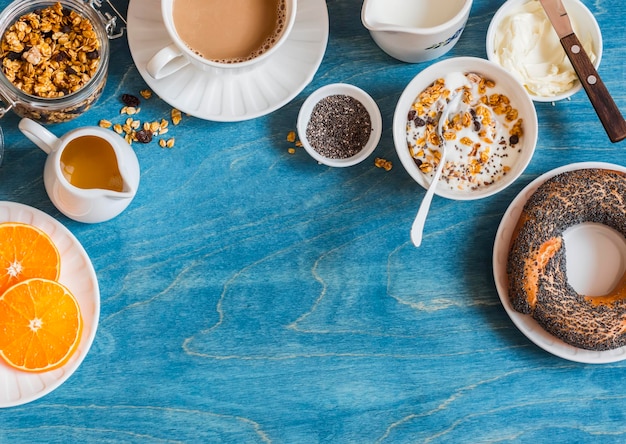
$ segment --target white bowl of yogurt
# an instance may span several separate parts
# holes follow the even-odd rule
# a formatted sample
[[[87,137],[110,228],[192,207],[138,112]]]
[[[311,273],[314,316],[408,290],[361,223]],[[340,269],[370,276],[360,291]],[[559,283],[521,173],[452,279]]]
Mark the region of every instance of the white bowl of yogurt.
[[[582,86],[560,42],[539,1],[535,0],[507,0],[497,11],[491,21],[487,32],[486,47],[488,59],[500,65],[510,72],[527,90],[533,100],[539,102],[554,102],[568,98],[580,90]],[[600,28],[594,16],[580,0],[562,0],[576,34],[596,68],[600,65],[603,45]]]
[[[443,60],[424,69],[407,85],[396,106],[393,122],[393,136],[395,148],[404,168],[418,184],[428,189],[442,155],[442,145],[445,138],[445,152],[443,173],[434,192],[439,196],[456,200],[470,200],[488,197],[508,187],[522,174],[533,156],[538,136],[537,116],[533,102],[524,88],[510,73],[498,65],[485,59],[470,57],[458,57]],[[449,122],[441,137],[438,133],[439,118],[455,94],[463,94],[463,99],[449,116]]]

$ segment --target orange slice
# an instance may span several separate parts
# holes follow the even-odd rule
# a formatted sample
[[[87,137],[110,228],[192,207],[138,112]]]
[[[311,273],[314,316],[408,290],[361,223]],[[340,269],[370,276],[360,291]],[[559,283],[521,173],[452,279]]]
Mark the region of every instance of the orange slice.
[[[6,222],[0,224],[0,294],[13,285],[24,280],[34,277],[58,280],[60,272],[60,253],[49,236],[39,228],[25,223]]]
[[[0,298],[0,355],[11,367],[28,372],[41,372],[55,369],[66,363],[79,346],[83,323],[78,302],[68,289],[58,282],[46,279],[34,278],[19,283],[8,289]]]

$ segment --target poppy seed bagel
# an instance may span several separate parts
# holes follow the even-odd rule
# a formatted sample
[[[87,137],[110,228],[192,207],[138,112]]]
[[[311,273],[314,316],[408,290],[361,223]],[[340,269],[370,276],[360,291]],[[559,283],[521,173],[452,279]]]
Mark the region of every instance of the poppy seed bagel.
[[[611,293],[601,296],[585,296],[577,293],[567,281],[565,246],[562,234],[570,227],[587,222],[599,223],[612,228],[626,238],[626,174],[615,170],[592,168],[561,173],[545,181],[526,202],[512,236],[507,264],[508,294],[514,309],[525,314],[529,314],[547,331],[570,345],[587,350],[608,350],[626,345],[626,272]]]

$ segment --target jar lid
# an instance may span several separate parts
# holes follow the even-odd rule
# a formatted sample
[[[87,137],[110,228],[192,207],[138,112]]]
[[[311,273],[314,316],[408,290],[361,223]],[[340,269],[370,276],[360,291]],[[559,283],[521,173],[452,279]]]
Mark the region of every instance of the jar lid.
[[[126,27],[127,23],[125,18],[109,0],[92,0],[83,0],[87,3],[95,10],[102,21],[104,25],[109,38],[110,39],[115,39],[122,36]],[[123,24],[117,23],[119,18]]]

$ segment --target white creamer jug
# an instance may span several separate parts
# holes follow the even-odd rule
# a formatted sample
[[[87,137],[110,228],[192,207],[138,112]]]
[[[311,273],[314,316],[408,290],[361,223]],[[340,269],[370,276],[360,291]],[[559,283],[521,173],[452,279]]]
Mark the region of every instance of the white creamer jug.
[[[19,130],[48,155],[45,165],[43,176],[45,188],[53,204],[66,216],[77,221],[89,223],[102,222],[113,218],[126,209],[136,194],[139,183],[140,173],[138,160],[131,146],[121,137],[112,131],[99,127],[91,126],[75,129],[58,138],[43,126],[25,117],[19,124]]]
[[[368,29],[373,39],[379,47],[392,57],[405,62],[414,63],[432,60],[445,54],[455,45],[461,35],[469,16],[473,0],[364,0],[361,13],[361,17],[364,27]]]

